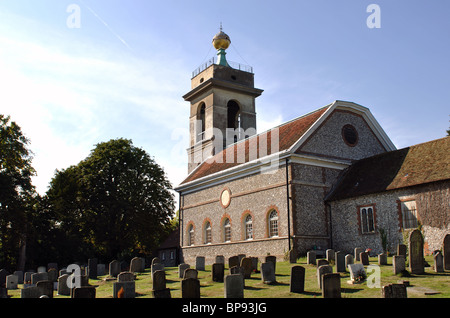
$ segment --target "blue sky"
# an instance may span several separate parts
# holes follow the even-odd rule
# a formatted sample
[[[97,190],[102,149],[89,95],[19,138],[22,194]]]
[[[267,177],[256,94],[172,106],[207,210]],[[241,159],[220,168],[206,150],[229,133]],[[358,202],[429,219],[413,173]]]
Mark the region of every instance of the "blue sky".
[[[0,0],[0,113],[9,115],[22,127],[24,134],[32,140],[30,147],[34,154],[33,165],[39,175],[32,180],[40,193],[44,193],[56,169],[63,169],[84,159],[96,143],[120,137],[132,139],[135,146],[145,149],[165,169],[174,187],[187,175],[187,160],[189,104],[180,97],[190,90],[191,71],[216,54],[210,42],[222,23],[224,31],[231,37],[232,45],[227,51],[228,60],[253,66],[256,86],[265,91],[256,101],[258,131],[262,131],[338,100],[348,100],[368,107],[398,148],[444,137],[449,126],[450,71],[450,2],[446,0],[421,1],[401,0],[390,1],[338,0],[298,1],[230,0],[224,1],[78,0]],[[367,19],[372,13],[365,11],[370,4],[377,4],[381,10],[381,28],[368,28]],[[72,4],[79,8],[79,27],[69,27],[74,11],[68,10]]]

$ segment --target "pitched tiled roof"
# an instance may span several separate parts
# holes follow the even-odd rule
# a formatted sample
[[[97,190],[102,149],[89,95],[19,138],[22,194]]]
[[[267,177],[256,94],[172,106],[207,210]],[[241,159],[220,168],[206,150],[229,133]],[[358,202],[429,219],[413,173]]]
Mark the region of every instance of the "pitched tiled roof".
[[[272,154],[271,143],[271,130],[263,133],[250,137],[243,141],[231,145],[211,158],[200,164],[181,184],[184,184],[209,175],[215,173],[243,164],[242,160],[237,161],[237,150],[245,147],[245,162],[248,162],[254,159],[260,158],[259,149],[259,141],[261,137],[264,142],[267,146],[267,155]],[[326,106],[306,115],[293,120],[278,127],[279,141],[278,151],[286,150],[293,146],[320,117],[330,106]],[[250,152],[248,148],[256,142],[258,148],[257,151]],[[235,159],[231,162],[227,162],[226,157],[230,158],[232,155]],[[257,154],[257,158],[250,158],[250,153],[254,153]]]
[[[360,160],[349,167],[344,173],[340,181],[327,198],[328,201],[332,201],[390,190],[396,189],[450,179],[450,137],[446,137],[402,149],[381,154]]]

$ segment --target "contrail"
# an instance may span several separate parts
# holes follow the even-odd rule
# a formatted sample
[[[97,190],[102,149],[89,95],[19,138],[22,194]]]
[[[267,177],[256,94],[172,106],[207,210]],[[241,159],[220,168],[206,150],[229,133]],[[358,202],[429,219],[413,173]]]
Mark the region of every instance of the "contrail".
[[[132,49],[125,40],[110,27],[94,10],[87,5],[85,4],[83,0],[78,0],[100,21],[114,36],[116,36],[117,37],[119,41],[123,43],[128,49],[132,50]]]

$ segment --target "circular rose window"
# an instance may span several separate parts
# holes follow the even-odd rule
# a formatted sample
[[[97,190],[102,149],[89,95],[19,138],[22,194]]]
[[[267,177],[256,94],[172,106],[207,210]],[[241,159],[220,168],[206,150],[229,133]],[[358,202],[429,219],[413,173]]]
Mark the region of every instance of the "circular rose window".
[[[357,131],[354,126],[347,124],[342,129],[342,136],[344,141],[347,145],[353,147],[354,145],[355,147],[358,142],[358,135]]]

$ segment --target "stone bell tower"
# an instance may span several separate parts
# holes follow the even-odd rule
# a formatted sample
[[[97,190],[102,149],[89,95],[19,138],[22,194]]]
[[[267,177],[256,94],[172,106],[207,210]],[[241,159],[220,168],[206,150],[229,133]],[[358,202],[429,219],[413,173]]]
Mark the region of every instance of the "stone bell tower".
[[[209,157],[218,153],[231,144],[256,134],[256,122],[255,99],[264,91],[254,87],[254,76],[252,67],[226,61],[226,50],[231,42],[229,36],[223,32],[221,27],[219,33],[214,36],[212,43],[217,51],[217,58],[212,58],[193,72],[191,82],[191,91],[183,96],[185,100],[190,102],[190,146],[187,150],[189,159],[188,168],[188,174]]]

